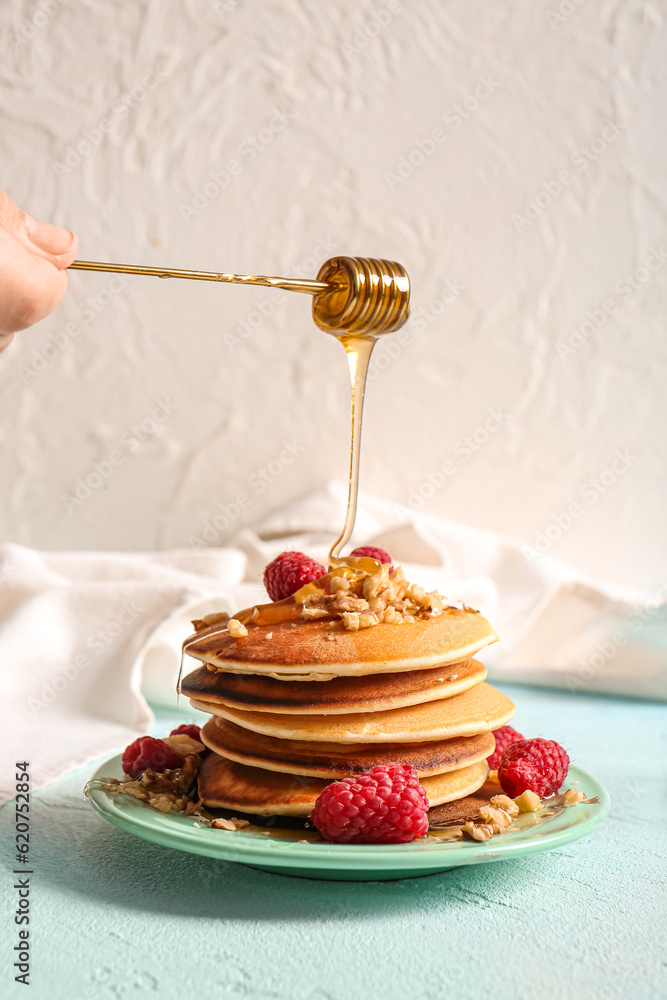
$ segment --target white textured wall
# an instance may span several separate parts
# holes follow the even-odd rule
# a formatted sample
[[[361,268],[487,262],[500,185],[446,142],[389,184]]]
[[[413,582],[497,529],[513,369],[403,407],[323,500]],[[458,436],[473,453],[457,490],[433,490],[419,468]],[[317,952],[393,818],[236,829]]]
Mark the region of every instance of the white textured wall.
[[[533,541],[574,502],[576,514],[549,550],[595,574],[650,586],[664,571],[667,341],[665,334],[665,6],[649,0],[457,0],[233,0],[166,3],[159,0],[45,0],[38,4],[6,0],[1,9],[0,126],[2,185],[25,210],[78,231],[82,258],[279,274],[310,273],[333,252],[396,257],[412,274],[414,320],[380,347],[368,398],[363,488],[406,505],[429,478],[441,483],[422,509]],[[67,299],[52,317],[18,338],[0,360],[2,538],[44,548],[143,548],[186,545],[206,520],[242,493],[250,498],[235,526],[249,522],[330,477],[346,477],[348,405],[343,351],[312,325],[307,298],[226,286],[72,273]],[[65,496],[113,454],[117,464],[103,486],[73,507]],[[295,440],[297,453],[267,489],[255,475]],[[591,311],[593,317],[571,353],[558,352]],[[487,441],[473,452],[463,441],[468,434]]]

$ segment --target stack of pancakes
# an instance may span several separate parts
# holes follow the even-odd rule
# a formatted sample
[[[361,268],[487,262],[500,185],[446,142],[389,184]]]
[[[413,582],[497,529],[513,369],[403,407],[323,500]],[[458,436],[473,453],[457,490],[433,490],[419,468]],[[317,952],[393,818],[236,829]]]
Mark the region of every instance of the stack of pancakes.
[[[513,718],[515,707],[508,698],[485,682],[486,668],[471,656],[497,637],[486,619],[471,610],[448,609],[443,615],[400,625],[385,624],[357,631],[348,631],[340,620],[291,620],[248,626],[248,635],[237,639],[216,625],[201,628],[183,644],[187,653],[205,663],[184,678],[181,689],[195,708],[212,715],[201,731],[201,739],[212,752],[203,761],[199,777],[199,793],[205,804],[259,815],[307,816],[326,784],[396,760],[416,767],[432,807],[464,798],[483,786],[488,773],[486,760],[496,745],[492,732]]]

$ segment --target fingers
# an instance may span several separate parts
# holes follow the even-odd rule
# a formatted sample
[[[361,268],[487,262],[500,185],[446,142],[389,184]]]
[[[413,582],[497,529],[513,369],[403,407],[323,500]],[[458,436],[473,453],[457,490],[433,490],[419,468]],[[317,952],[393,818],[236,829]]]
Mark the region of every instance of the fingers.
[[[0,228],[16,238],[27,250],[50,261],[54,266],[61,270],[68,267],[76,257],[78,250],[78,239],[71,231],[43,222],[25,214],[15,205],[5,192],[0,190]]]
[[[0,190],[0,352],[8,346],[15,332],[36,323],[50,313],[60,301],[65,293],[68,281],[66,269],[75,259],[78,251],[77,237],[68,230],[43,222],[23,213],[4,192]]]
[[[6,347],[12,334],[37,322],[50,313],[61,300],[66,291],[68,280],[66,271],[55,268],[50,261],[29,251],[19,240],[0,229],[0,349]]]
[[[46,257],[60,269],[67,268],[76,258],[78,250],[78,238],[70,231],[35,219],[28,215],[24,215],[28,237],[33,246],[44,253]]]

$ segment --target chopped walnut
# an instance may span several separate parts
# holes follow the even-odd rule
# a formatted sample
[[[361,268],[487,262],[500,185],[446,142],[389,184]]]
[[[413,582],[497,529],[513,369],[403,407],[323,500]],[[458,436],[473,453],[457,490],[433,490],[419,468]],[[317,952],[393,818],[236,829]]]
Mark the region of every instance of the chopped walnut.
[[[570,788],[565,791],[563,798],[563,807],[570,807],[576,805],[584,799],[586,795],[581,791]]]
[[[175,812],[187,816],[195,815],[207,822],[210,817],[203,809],[203,802],[197,795],[196,778],[201,760],[200,753],[191,752],[183,759],[180,767],[163,772],[146,771],[138,778],[134,779],[126,774],[123,779],[111,778],[92,779],[86,786],[86,795],[92,787],[101,788],[113,795],[122,794],[129,795],[145,803],[150,807],[163,813]],[[182,737],[201,747],[201,751],[205,750],[204,746],[183,735]]]
[[[362,592],[364,597],[369,601],[373,598],[377,598],[381,591],[389,591],[390,584],[388,572],[386,567],[382,567],[380,571],[372,575],[365,577],[362,582]]]
[[[211,823],[212,828],[223,829],[229,831],[235,831],[239,829],[239,824],[245,825],[249,825],[248,821],[233,819],[229,820],[224,818],[216,818]]]
[[[537,811],[541,805],[541,800],[537,794],[530,790],[525,790],[522,794],[515,798],[515,802],[521,813]]]
[[[504,795],[493,796],[489,804],[481,807],[475,820],[467,822],[462,828],[465,834],[474,840],[483,841],[488,840],[493,835],[506,833],[519,809],[515,802]]]
[[[149,805],[161,812],[166,813],[171,811],[174,800],[170,797],[164,794],[149,798]]]
[[[341,615],[346,612],[359,612],[369,610],[369,605],[368,601],[362,598],[357,598],[341,594],[336,596],[329,605],[329,612],[333,614],[337,614]]]
[[[494,834],[504,833],[512,822],[512,817],[502,809],[489,805],[480,808],[479,813],[479,817],[482,822],[491,826]]]
[[[425,590],[423,587],[416,585],[410,585],[406,592],[406,597],[411,600],[416,604],[425,607],[430,606],[430,602],[428,598]]]
[[[229,820],[222,818],[217,818],[211,822],[211,827],[218,829],[223,829],[229,831],[236,831],[236,825]]]
[[[380,595],[370,598],[368,602],[369,604],[369,610],[377,615],[381,618],[383,613],[387,606],[387,600],[382,592]]]
[[[162,740],[180,757],[184,758],[193,753],[201,753],[206,749],[203,743],[193,739],[185,733],[167,737]]]
[[[229,633],[232,637],[237,638],[248,636],[248,631],[245,625],[244,625],[236,619],[231,618],[227,625]]]
[[[315,608],[320,609],[326,609],[331,599],[327,595],[320,593],[312,593],[306,596],[304,603],[304,609],[311,609]]]
[[[147,800],[149,796],[147,790],[138,786],[138,784],[129,782],[125,784],[118,783],[120,787],[112,788],[104,786],[109,791],[113,793],[120,792],[124,794],[128,794],[143,801]]]
[[[228,614],[224,612],[215,612],[204,616],[200,619],[192,620],[192,624],[197,632],[214,625],[225,625],[229,618]]]
[[[444,609],[445,606],[443,597],[436,591],[430,591],[427,595],[433,613],[441,613]]]
[[[511,818],[515,818],[519,812],[519,808],[515,801],[506,795],[502,794],[493,796],[490,800],[490,805],[498,809],[501,809],[508,814]]]
[[[329,616],[342,618],[346,628],[353,630],[382,623],[395,624],[409,624],[456,609],[446,604],[445,599],[436,591],[427,592],[425,588],[408,582],[400,565],[390,572],[388,566],[384,565],[374,573],[356,572],[351,576],[329,575],[318,584],[324,589],[307,594],[301,616],[306,619],[315,619]]]
[[[486,824],[481,824],[469,821],[462,826],[463,833],[467,835],[472,839],[478,841],[485,841],[490,839],[493,835],[493,830],[491,826]]]

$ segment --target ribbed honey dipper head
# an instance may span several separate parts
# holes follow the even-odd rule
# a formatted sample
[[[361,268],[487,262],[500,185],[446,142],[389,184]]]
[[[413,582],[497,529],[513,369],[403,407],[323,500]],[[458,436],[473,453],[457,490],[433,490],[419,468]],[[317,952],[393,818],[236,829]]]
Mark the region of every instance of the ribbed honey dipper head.
[[[356,257],[335,257],[325,262],[319,270],[316,280],[329,282],[331,289],[314,295],[312,310],[314,321],[319,328],[335,335],[347,334],[354,335],[371,334],[375,336],[396,330],[406,322],[409,314],[410,282],[406,270],[399,264],[390,260]]]

